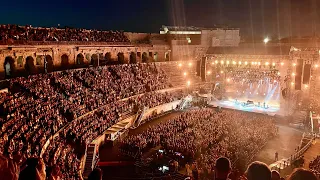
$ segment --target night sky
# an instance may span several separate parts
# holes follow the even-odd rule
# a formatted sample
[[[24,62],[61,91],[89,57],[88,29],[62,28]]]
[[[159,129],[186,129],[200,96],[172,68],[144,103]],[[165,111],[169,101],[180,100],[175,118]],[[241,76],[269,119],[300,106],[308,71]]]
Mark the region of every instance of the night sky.
[[[241,36],[271,36],[275,37],[300,36],[311,35],[315,34],[320,35],[320,0],[157,0],[79,0],[75,1],[67,0],[7,0],[1,2],[0,20],[0,24],[17,24],[21,25],[30,24],[34,26],[49,27],[60,25],[62,27],[66,26],[96,29],[133,31],[134,32],[159,32],[159,28],[163,25],[181,25],[207,27],[212,27],[215,25],[226,25],[230,27],[237,27],[241,28]]]

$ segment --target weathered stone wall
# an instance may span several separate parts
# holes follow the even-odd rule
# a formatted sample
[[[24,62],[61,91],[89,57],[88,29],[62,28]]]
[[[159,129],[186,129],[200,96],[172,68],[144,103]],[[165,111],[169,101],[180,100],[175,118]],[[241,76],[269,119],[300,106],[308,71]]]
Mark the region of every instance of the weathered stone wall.
[[[112,45],[108,46],[106,45],[102,46],[82,45],[60,45],[48,45],[28,46],[30,45],[12,46],[12,47],[5,45],[0,47],[0,79],[4,79],[6,70],[5,69],[8,61],[12,60],[14,62],[9,67],[14,66],[15,74],[16,76],[19,73],[23,74],[23,72],[27,74],[26,66],[27,62],[32,61],[34,65],[36,72],[44,72],[44,57],[46,56],[47,60],[51,58],[53,67],[54,70],[72,68],[76,68],[79,64],[77,60],[77,56],[82,57],[84,64],[91,64],[92,60],[106,60],[107,56],[112,61],[118,61],[118,54],[123,53],[125,62],[128,63],[130,62],[130,55],[135,56],[137,61],[141,63],[143,52],[150,60],[161,61],[166,61],[166,54],[170,53],[170,46],[166,45],[158,45],[154,46],[150,45],[142,45],[138,46],[128,45]],[[66,62],[68,67],[62,67],[66,66]]]

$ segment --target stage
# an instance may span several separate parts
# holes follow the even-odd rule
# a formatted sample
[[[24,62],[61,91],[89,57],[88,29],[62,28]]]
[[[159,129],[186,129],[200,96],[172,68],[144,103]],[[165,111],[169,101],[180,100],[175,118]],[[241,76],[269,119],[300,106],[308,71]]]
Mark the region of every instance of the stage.
[[[254,102],[254,106],[253,104],[245,106],[242,104],[247,102],[245,101],[241,101],[237,100],[237,104],[235,99],[226,99],[224,100],[217,100],[209,102],[209,104],[215,107],[219,106],[225,108],[239,110],[243,111],[252,112],[270,115],[271,116],[278,115],[282,116],[284,115],[280,108],[280,105],[274,104],[267,104],[268,108],[260,107],[258,107],[257,102]],[[262,104],[261,106],[263,106]]]

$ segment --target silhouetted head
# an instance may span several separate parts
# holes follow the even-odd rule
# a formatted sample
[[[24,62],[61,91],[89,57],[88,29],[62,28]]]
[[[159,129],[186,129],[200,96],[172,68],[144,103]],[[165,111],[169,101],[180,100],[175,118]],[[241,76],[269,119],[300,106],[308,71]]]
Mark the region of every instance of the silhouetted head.
[[[246,173],[248,180],[271,180],[271,171],[268,166],[264,163],[257,161],[255,161],[249,165],[247,170]]]
[[[317,180],[317,178],[314,173],[308,170],[302,168],[298,168],[294,170],[290,175],[288,179],[289,180]]]

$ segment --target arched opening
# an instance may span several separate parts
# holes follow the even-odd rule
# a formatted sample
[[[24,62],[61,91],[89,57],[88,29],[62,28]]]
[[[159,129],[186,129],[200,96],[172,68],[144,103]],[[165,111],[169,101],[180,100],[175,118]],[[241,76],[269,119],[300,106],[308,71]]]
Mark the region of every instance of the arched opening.
[[[105,58],[106,64],[112,64],[113,62],[112,56],[110,52],[108,52],[105,54]]]
[[[79,53],[76,58],[76,66],[79,67],[83,67],[85,63],[84,62],[84,57],[82,53]]]
[[[166,52],[165,55],[165,61],[170,61],[169,52]]]
[[[158,52],[155,52],[153,56],[154,61],[157,61],[158,59]]]
[[[124,64],[125,62],[125,60],[124,53],[120,52],[118,54],[118,61],[120,64]]]
[[[52,57],[50,55],[46,55],[44,61],[44,68],[46,73],[48,73],[53,72],[54,68],[53,61]]]
[[[143,52],[142,57],[142,61],[143,63],[147,63],[148,61],[148,56],[146,52]]]
[[[98,57],[99,59],[98,54],[93,54],[91,57],[91,63],[90,64],[94,66],[97,66],[98,64]]]
[[[105,60],[108,62],[112,61],[112,57],[110,52],[107,52],[105,55]]]
[[[5,74],[5,78],[9,78],[13,77],[15,69],[14,60],[11,56],[9,56],[5,58],[4,65]]]
[[[66,70],[64,69],[68,69],[70,64],[69,63],[69,59],[68,55],[64,54],[61,56],[61,69]]]
[[[36,73],[36,69],[34,63],[34,58],[30,56],[29,56],[26,58],[25,69],[26,70],[28,74],[34,74]]]
[[[136,53],[132,52],[130,54],[130,63],[133,63],[131,64],[136,63],[137,63],[137,60]]]

